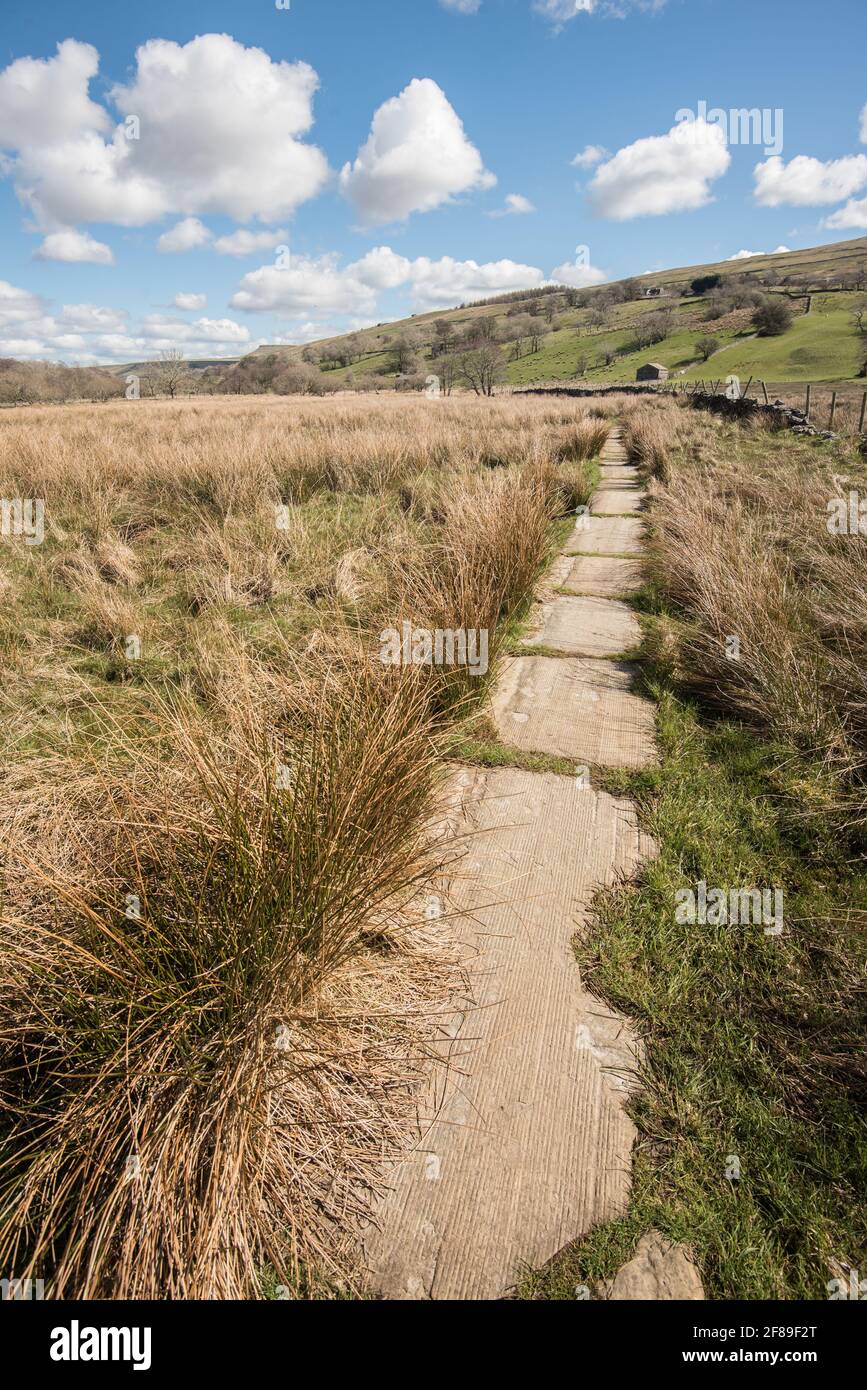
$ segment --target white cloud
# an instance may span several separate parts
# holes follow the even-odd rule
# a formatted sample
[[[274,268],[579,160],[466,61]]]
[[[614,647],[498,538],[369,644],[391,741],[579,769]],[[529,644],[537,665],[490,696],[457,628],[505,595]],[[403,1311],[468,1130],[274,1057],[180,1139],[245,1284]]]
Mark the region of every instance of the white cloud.
[[[128,315],[126,310],[88,304],[76,304],[74,305],[64,305],[60,317],[61,322],[66,326],[78,331],[89,332],[106,332],[124,329]]]
[[[111,265],[115,263],[113,253],[109,246],[94,239],[89,233],[68,228],[48,234],[34,253],[35,258],[41,260],[51,260],[70,263],[85,263]]]
[[[159,237],[156,246],[160,253],[179,253],[188,251],[207,244],[211,238],[211,233],[199,219],[194,217],[187,217]]]
[[[104,109],[89,98],[88,84],[98,71],[99,54],[91,45],[68,39],[57,45],[57,56],[46,61],[26,57],[16,60],[0,73],[0,147],[6,149],[35,148],[55,142],[62,143],[73,131],[110,131],[113,123]]]
[[[6,327],[14,323],[27,322],[42,315],[45,309],[45,301],[39,296],[0,279],[0,327]]]
[[[773,255],[787,253],[791,249],[784,245],[779,245],[773,252],[758,251],[742,250],[727,258],[728,261],[734,261],[751,258],[757,256]]]
[[[580,13],[592,14],[596,9],[598,0],[534,0],[533,9],[559,26],[573,19]]]
[[[245,343],[249,341],[249,329],[229,318],[216,320],[203,317],[192,322],[158,314],[145,315],[142,324],[142,337],[158,342],[162,346],[187,343]]]
[[[285,242],[288,234],[284,229],[269,230],[254,232],[244,229],[240,229],[231,234],[219,237],[213,243],[214,248],[219,254],[242,258],[258,252],[272,249]]]
[[[136,330],[129,327],[127,310],[85,303],[64,305],[57,317],[50,314],[45,300],[31,292],[0,281],[0,355],[34,358],[62,358],[78,362],[117,361],[153,357],[164,348],[180,348],[190,356],[233,356],[251,347],[249,329],[231,318],[215,319],[200,317],[192,322],[170,315],[153,314],[146,316]]]
[[[459,14],[472,14],[477,13],[481,5],[481,0],[440,0],[441,6],[446,9]]]
[[[597,14],[601,17],[623,19],[630,9],[654,12],[663,9],[668,0],[533,0],[532,8],[539,14],[551,21],[557,29],[582,14]]]
[[[574,288],[584,288],[605,282],[610,278],[604,270],[577,259],[574,263],[565,263],[554,268],[551,274],[552,281],[569,285]]]
[[[207,295],[203,293],[179,292],[174,297],[173,304],[178,308],[185,311],[193,311],[201,309],[205,307],[207,302]]]
[[[351,315],[367,320],[374,318],[378,293],[405,285],[411,290],[414,308],[434,308],[500,293],[509,289],[534,287],[544,282],[542,270],[505,259],[481,264],[473,260],[458,261],[448,256],[435,260],[423,256],[411,261],[384,247],[376,247],[359,260],[341,268],[335,252],[316,258],[294,256],[289,267],[264,266],[245,275],[231,301],[231,307],[249,312],[275,312],[282,316]]]
[[[677,124],[666,135],[643,138],[621,149],[598,168],[589,185],[591,207],[598,215],[620,220],[701,208],[711,201],[710,183],[724,174],[731,161],[722,128],[700,120]]]
[[[823,161],[804,155],[793,158],[787,165],[780,156],[774,156],[754,167],[754,197],[758,204],[774,207],[783,204],[802,206],[835,202],[849,197],[867,184],[867,155],[848,156],[835,160]]]
[[[420,308],[436,308],[488,297],[513,289],[533,288],[544,283],[542,270],[507,259],[480,264],[473,260],[458,261],[446,256],[435,261],[423,256],[412,262],[411,275],[414,305]]]
[[[533,213],[537,210],[532,202],[522,194],[507,194],[503,208],[491,211],[487,215],[494,218],[498,218],[511,215],[525,215]]]
[[[571,162],[574,167],[585,168],[595,167],[611,154],[605,147],[588,144],[583,150],[575,155]]]
[[[365,225],[377,225],[404,219],[414,212],[431,210],[470,190],[493,187],[497,179],[485,169],[480,153],[465,135],[463,124],[436,81],[416,78],[397,96],[383,103],[374,114],[370,134],[353,163],[345,164],[340,175],[340,188],[353,203]]]
[[[867,197],[857,200],[850,198],[843,207],[823,219],[821,226],[830,229],[867,229]]]
[[[383,290],[393,289],[404,283],[410,278],[412,271],[412,262],[392,251],[390,247],[383,246],[374,248],[348,269],[353,274],[364,284],[372,289]]]
[[[97,74],[98,54],[92,46],[67,39],[51,60],[18,59],[0,74],[0,147],[13,152],[4,169],[13,174],[18,194],[45,230],[96,220],[137,227],[168,214],[222,213],[244,222],[254,217],[271,221],[288,214],[323,188],[330,172],[324,154],[302,139],[313,123],[312,103],[319,77],[307,63],[274,62],[261,48],[246,48],[226,34],[205,34],[183,45],[156,38],[138,48],[131,83],[114,85],[108,97],[124,119],[122,123],[89,97],[89,83]]]
[[[371,313],[375,303],[375,289],[352,271],[354,267],[339,268],[337,254],[331,253],[318,257],[294,256],[288,266],[282,268],[275,265],[263,266],[244,275],[230,302],[232,307],[250,312],[273,311],[285,316],[317,314]]]

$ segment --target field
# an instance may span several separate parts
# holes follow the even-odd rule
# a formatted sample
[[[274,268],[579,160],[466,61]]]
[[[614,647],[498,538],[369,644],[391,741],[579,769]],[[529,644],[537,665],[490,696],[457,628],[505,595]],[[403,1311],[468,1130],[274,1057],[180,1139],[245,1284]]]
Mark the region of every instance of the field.
[[[418,1096],[447,998],[463,988],[464,963],[448,920],[426,912],[430,885],[468,849],[445,837],[453,766],[530,771],[574,782],[571,760],[510,745],[491,723],[490,696],[507,655],[526,652],[534,589],[595,489],[599,454],[616,425],[648,493],[640,586],[627,603],[642,628],[634,678],[655,705],[657,761],[639,768],[593,766],[595,794],[631,798],[659,856],[601,890],[574,944],[585,986],[634,1024],[642,1040],[631,1198],[624,1216],[583,1232],[551,1263],[525,1273],[513,1296],[560,1300],[612,1276],[650,1228],[691,1249],[709,1298],[824,1298],[828,1279],[864,1264],[864,964],[867,726],[865,536],[828,530],[828,499],[867,487],[865,463],[852,442],[808,440],[720,422],[672,398],[390,397],[264,398],[12,408],[0,416],[0,493],[44,501],[44,536],[0,538],[4,862],[0,968],[0,1264],[66,1298],[365,1297],[354,1233],[413,1136]],[[785,930],[681,924],[673,912],[678,893],[699,881],[727,890],[769,884],[785,892]],[[486,632],[490,669],[382,662],[382,638],[408,621],[414,629]]]

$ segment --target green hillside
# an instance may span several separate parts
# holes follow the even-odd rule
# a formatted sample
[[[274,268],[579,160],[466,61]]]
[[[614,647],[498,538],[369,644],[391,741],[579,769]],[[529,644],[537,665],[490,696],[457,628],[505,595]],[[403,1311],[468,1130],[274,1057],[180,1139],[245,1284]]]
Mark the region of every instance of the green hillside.
[[[853,381],[862,370],[867,354],[867,338],[853,325],[853,307],[867,298],[867,237],[783,254],[673,269],[580,291],[557,285],[500,297],[497,301],[426,313],[318,343],[293,346],[263,346],[240,363],[239,378],[250,377],[267,361],[272,370],[322,354],[322,378],[330,386],[392,386],[396,379],[396,346],[408,336],[415,340],[414,378],[437,371],[436,343],[446,323],[457,338],[488,328],[503,346],[505,383],[515,385],[578,379],[608,384],[632,381],[641,363],[659,362],[684,381],[731,373],[779,382]],[[749,305],[731,306],[752,292],[786,298],[794,316],[791,326],[779,336],[757,337]],[[648,345],[636,341],[647,315],[667,316],[665,337]],[[517,349],[509,339],[530,314],[538,339]],[[328,357],[352,336],[356,350],[351,364],[338,365]],[[688,288],[698,276],[720,276],[720,285],[699,297]],[[717,340],[718,350],[705,362],[696,344],[704,336]]]

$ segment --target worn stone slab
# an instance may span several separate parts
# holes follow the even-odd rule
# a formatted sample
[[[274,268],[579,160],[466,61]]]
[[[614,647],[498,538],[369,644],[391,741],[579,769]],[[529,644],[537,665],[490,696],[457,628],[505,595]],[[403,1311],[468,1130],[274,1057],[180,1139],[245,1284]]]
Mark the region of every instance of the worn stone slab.
[[[629,651],[640,643],[641,629],[633,611],[623,603],[608,599],[594,597],[559,596],[538,605],[533,634],[524,641],[525,646],[539,645],[568,655],[597,657],[612,656]]]
[[[556,582],[569,593],[607,597],[617,597],[636,591],[643,583],[640,561],[606,556],[584,555],[575,557],[566,555],[559,557],[552,569],[552,574],[556,572]]]
[[[565,554],[581,553],[614,555],[619,554],[632,555],[641,553],[644,524],[641,518],[601,517],[591,515],[582,517],[572,532],[565,547]]]
[[[640,1239],[634,1258],[620,1269],[614,1279],[602,1285],[600,1291],[603,1297],[612,1300],[653,1301],[665,1300],[684,1301],[700,1301],[705,1297],[700,1274],[683,1246],[673,1244],[656,1231],[649,1231]]]
[[[635,470],[619,470],[613,469],[610,473],[603,470],[601,474],[601,482],[605,490],[633,489],[639,487],[639,479]]]
[[[492,695],[492,711],[501,740],[524,751],[540,752],[573,758],[583,763],[634,768],[654,764],[656,757],[654,739],[654,706],[632,690],[633,669],[627,664],[585,658],[520,656],[505,660]]]
[[[639,512],[646,502],[646,491],[636,488],[618,489],[605,487],[597,490],[591,501],[591,511],[592,515],[607,516],[622,515],[629,512]]]
[[[446,1021],[443,1046],[452,1064],[432,1069],[429,1091],[422,1100],[418,1146],[397,1167],[391,1188],[363,1242],[373,1291],[389,1299],[498,1299],[515,1284],[524,1268],[542,1265],[569,1241],[626,1209],[634,1128],[623,1108],[633,1081],[635,1044],[625,1022],[583,989],[570,941],[595,888],[631,871],[652,846],[638,831],[631,804],[579,784],[578,779],[504,769],[488,770],[462,769],[462,824],[469,850],[450,886],[448,908],[457,938],[470,952],[471,999]]]

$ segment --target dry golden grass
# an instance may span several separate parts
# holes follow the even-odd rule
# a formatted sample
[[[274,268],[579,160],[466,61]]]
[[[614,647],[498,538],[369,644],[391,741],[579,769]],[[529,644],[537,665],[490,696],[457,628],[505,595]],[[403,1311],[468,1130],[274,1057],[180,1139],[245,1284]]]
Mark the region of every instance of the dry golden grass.
[[[677,639],[677,674],[712,707],[731,710],[814,759],[837,781],[841,814],[862,823],[867,809],[864,781],[867,764],[867,709],[864,672],[867,665],[867,537],[834,534],[828,530],[828,502],[854,489],[867,494],[867,469],[846,444],[820,445],[790,436],[749,432],[667,401],[635,408],[625,423],[631,451],[652,474],[650,567],[658,585],[683,611],[689,622]],[[739,658],[731,660],[725,643],[730,636],[739,639]]]
[[[4,412],[0,427],[0,495],[45,498],[44,544],[0,543],[2,693],[4,896],[0,928],[0,1263],[19,1277],[41,1276],[54,1297],[256,1297],[266,1267],[295,1290],[318,1269],[343,1275],[346,1233],[400,1148],[413,1112],[413,1088],[458,969],[418,901],[447,854],[436,831],[448,737],[479,683],[460,671],[384,668],[375,658],[378,632],[407,618],[430,627],[491,629],[521,609],[547,552],[552,518],[589,495],[588,455],[608,428],[577,405],[528,401],[215,399],[202,404],[141,402]],[[128,655],[129,636],[141,638],[141,659]]]

